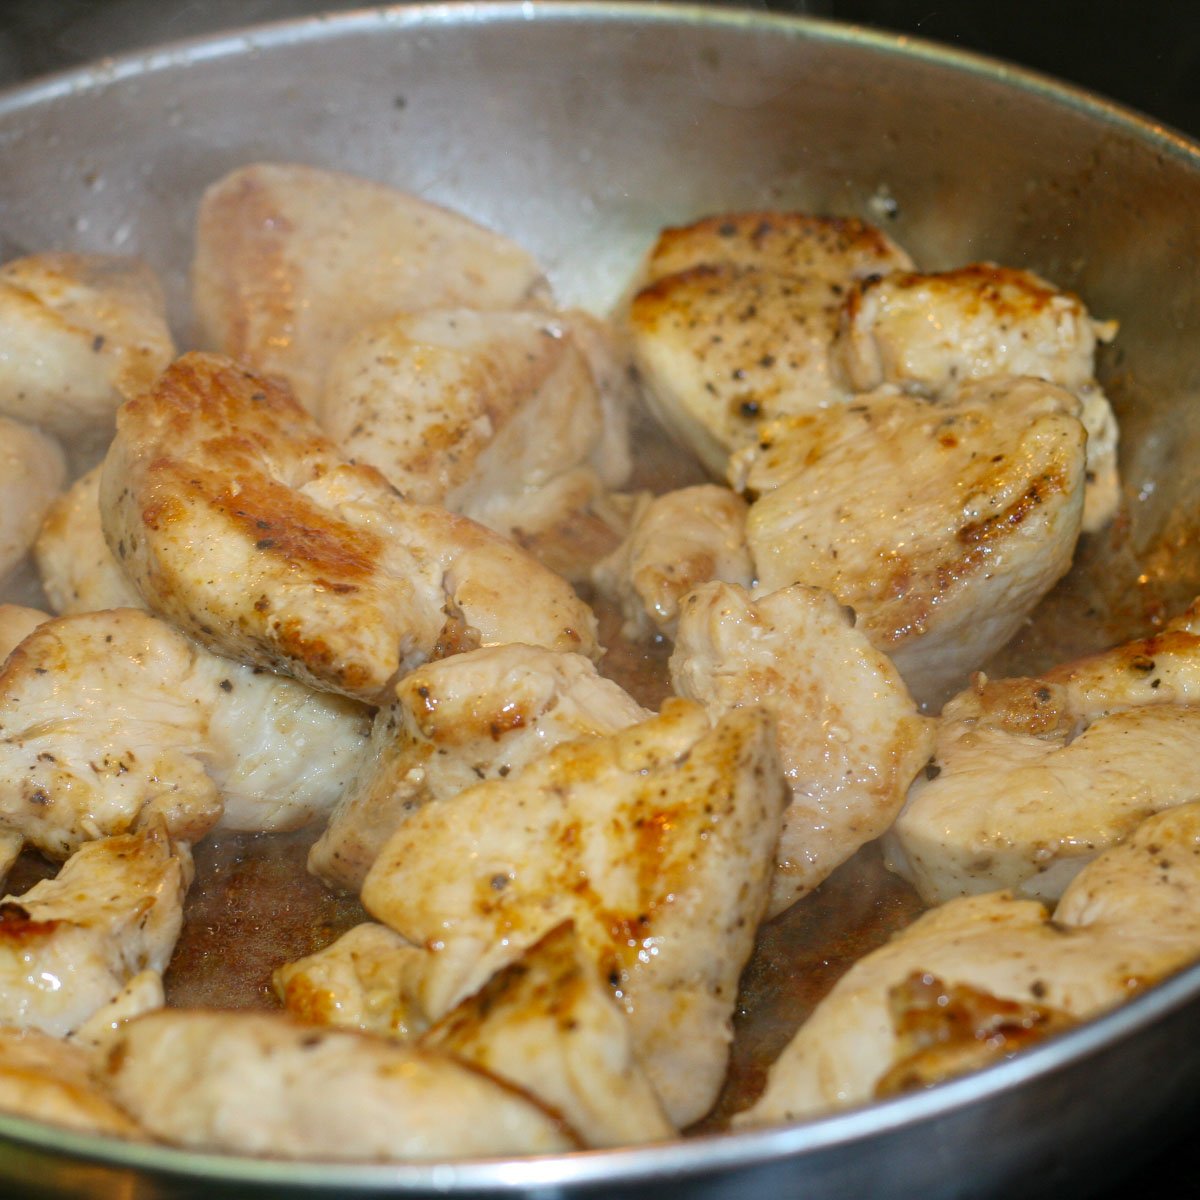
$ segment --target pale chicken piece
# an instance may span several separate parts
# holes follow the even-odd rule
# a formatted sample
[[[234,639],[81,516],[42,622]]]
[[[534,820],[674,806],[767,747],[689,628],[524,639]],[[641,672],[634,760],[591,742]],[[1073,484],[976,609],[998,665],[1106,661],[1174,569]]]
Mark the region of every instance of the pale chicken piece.
[[[628,1020],[594,963],[583,950],[570,923],[564,923],[527,950],[521,958],[495,975],[476,995],[466,998],[423,1037],[421,1045],[445,1050],[499,1078],[513,1082],[562,1115],[589,1148],[628,1145],[668,1139],[676,1134],[634,1053]]]
[[[372,467],[348,464],[286,389],[217,355],[188,354],[175,362],[150,393],[124,406],[100,481],[102,521],[108,543],[150,607],[218,653],[291,675],[313,686],[378,703],[387,696],[397,677],[428,659],[483,645],[518,641],[595,655],[595,617],[566,583],[507,540],[460,515],[403,501]]]
[[[83,1049],[36,1029],[0,1028],[0,1109],[28,1119],[43,1121],[82,1132],[129,1138],[140,1137],[139,1127],[109,1096],[95,1076],[90,1055]]]
[[[375,467],[408,499],[471,514],[497,497],[539,487],[562,471],[586,461],[601,431],[600,401],[587,362],[563,323],[550,315],[530,312],[481,312],[468,309],[433,309],[394,315],[359,331],[333,359],[317,415],[324,429],[347,457]]]
[[[447,1054],[353,1032],[306,1025],[276,1014],[165,1010],[126,1023],[117,1032],[102,1075],[118,1103],[158,1140],[191,1148],[290,1159],[353,1161],[433,1160],[562,1152],[579,1145],[562,1121],[522,1094]]]
[[[0,665],[4,662],[14,649],[38,626],[51,619],[51,615],[40,610],[17,604],[0,604]]]
[[[104,536],[99,509],[100,469],[98,465],[80,477],[49,507],[33,548],[42,587],[54,612],[61,615],[124,607],[145,608],[144,602],[109,548]]]
[[[8,895],[0,903],[0,1025],[37,1028],[57,1037],[67,1035],[115,999],[134,976],[148,969],[159,974],[165,970],[181,928],[183,900],[192,877],[191,855],[185,844],[173,845],[160,818],[152,818],[141,831],[88,842],[73,854],[54,879],[43,880],[19,897]]]
[[[145,810],[161,812],[173,838],[193,843],[219,822],[224,828],[267,831],[296,828],[329,811],[357,767],[367,743],[369,719],[359,704],[213,655],[141,610],[122,609],[57,618],[35,628],[0,669],[0,828],[20,834],[49,857],[64,858],[89,839],[127,831]]]
[[[869,1101],[904,1049],[888,1001],[915,976],[937,981],[946,988],[970,988],[978,1001],[1010,1002],[1081,1020],[1116,1005],[1195,959],[1200,950],[1200,807],[1194,802],[1158,814],[1145,821],[1127,841],[1105,852],[1076,877],[1051,916],[1043,904],[1002,891],[956,899],[928,912],[884,946],[861,959],[839,980],[773,1066],[761,1100],[735,1120],[743,1127],[797,1119]]]
[[[310,1023],[356,1029],[406,1041],[420,1036],[422,1045],[447,1051],[497,1077],[520,1087],[563,1116],[588,1146],[631,1144],[670,1137],[674,1132],[633,1053],[628,1020],[594,962],[583,952],[569,922],[552,931],[449,1012],[431,1030],[420,1000],[420,983],[436,952],[414,946],[386,927],[369,923],[357,926],[323,950],[274,971],[274,988],[290,1015]]]
[[[285,380],[307,409],[316,407],[329,361],[350,337],[367,325],[398,312],[461,306],[485,310],[543,306],[551,295],[538,263],[516,243],[452,211],[371,180],[297,164],[258,163],[238,168],[211,186],[201,199],[192,272],[193,300],[201,345],[221,351],[268,375]]]
[[[700,485],[640,498],[628,535],[617,550],[596,565],[591,575],[599,592],[618,603],[624,618],[623,634],[631,639],[659,634],[674,640],[683,598],[695,587],[716,580],[749,588],[755,571],[745,539],[746,502],[728,488],[715,485]]]
[[[907,254],[877,229],[857,219],[763,212],[710,217],[683,228],[664,230],[649,256],[627,314],[633,355],[648,402],[664,425],[694,451],[714,474],[723,475],[729,452],[753,441],[761,421],[844,401],[850,394],[829,360],[843,297],[856,279],[913,266]]]
[[[66,465],[62,450],[56,441],[32,426],[0,415],[0,584],[33,544],[46,513],[61,491],[66,481]]]
[[[1086,439],[1074,395],[1041,380],[985,380],[965,386],[946,404],[886,392],[823,412],[796,416],[763,428],[758,446],[738,457],[736,483],[757,496],[747,519],[747,538],[756,566],[759,591],[771,591],[798,582],[825,588],[856,610],[861,629],[895,662],[915,699],[934,708],[964,683],[969,673],[1010,639],[1039,600],[1070,567],[1083,507]]]
[[[1113,340],[1117,322],[1093,320],[1077,295],[1061,291],[1032,272],[980,262],[953,270],[929,274],[899,271],[880,278],[861,281],[848,293],[834,354],[851,388],[865,393],[887,384],[928,397],[946,396],[966,380],[997,376],[1030,376],[1047,380],[1075,393],[1081,399],[1081,419],[1088,434],[1087,477],[1083,530],[1096,530],[1111,518],[1119,499],[1116,454],[1118,430],[1109,401],[1095,380],[1096,345]]]
[[[563,920],[570,920],[630,1017],[635,1051],[673,1123],[682,1127],[707,1112],[724,1078],[737,983],[766,903],[786,793],[770,717],[759,709],[737,709],[712,728],[701,706],[671,698],[658,716],[610,736],[562,743],[507,779],[482,782],[453,799],[423,806],[396,830],[368,874],[361,893],[366,909],[413,943],[436,951],[420,985],[423,1009],[438,1018]]]
[[[162,1008],[165,1004],[165,991],[162,974],[153,968],[147,968],[132,976],[111,1000],[99,1008],[69,1034],[67,1040],[94,1055],[106,1052],[116,1032],[124,1022],[142,1014]]]
[[[393,702],[381,708],[374,721],[370,747],[359,771],[339,801],[325,832],[310,851],[309,868],[331,886],[357,892],[374,860],[397,827],[428,802],[448,799],[482,779],[507,777],[564,740],[611,734],[651,716],[615,683],[601,676],[588,658],[524,645],[505,645],[471,651],[417,668],[397,684]]]
[[[91,431],[111,430],[115,411],[122,401],[145,390],[174,357],[174,344],[166,320],[163,293],[151,269],[136,260],[97,254],[47,253],[14,260],[0,267],[0,412],[65,437]]]
[[[605,421],[611,419],[569,323],[552,315],[517,311],[483,312],[459,308],[397,314],[360,330],[333,358],[316,416],[347,458],[376,467],[409,501],[439,505],[464,514],[536,551],[536,534],[582,516],[607,486],[623,483],[629,456],[615,451],[619,433],[605,433]],[[582,497],[560,483],[579,471],[589,472],[592,483]]]
[[[415,1038],[432,1024],[420,1001],[420,980],[430,961],[431,951],[411,944],[386,926],[364,921],[319,951],[276,968],[272,977],[274,991],[289,1014],[309,1024],[337,1026],[404,1040]]]
[[[886,840],[891,867],[911,881],[928,903],[1007,886],[1047,899],[1056,899],[1076,872],[1101,851],[1123,838],[1148,814],[1200,796],[1200,635],[1194,607],[1159,633],[1056,668],[1039,677],[989,680],[982,675],[946,704],[937,727],[937,740],[930,768],[912,784],[906,806]]]
[[[767,915],[772,916],[807,894],[866,842],[886,832],[900,810],[910,783],[930,757],[934,736],[933,721],[920,715],[894,665],[854,625],[853,615],[822,589],[794,586],[752,600],[741,586],[711,583],[684,598],[675,650],[668,665],[675,692],[703,703],[714,720],[734,708],[759,704],[775,716],[780,757],[792,796],[783,823]]]

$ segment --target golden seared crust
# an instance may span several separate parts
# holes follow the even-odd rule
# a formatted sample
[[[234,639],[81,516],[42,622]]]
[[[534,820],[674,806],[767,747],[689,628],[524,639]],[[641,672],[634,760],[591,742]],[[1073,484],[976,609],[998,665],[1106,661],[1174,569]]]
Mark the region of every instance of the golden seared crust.
[[[709,216],[685,226],[667,228],[661,233],[644,266],[646,283],[700,264],[730,263],[751,266],[766,266],[800,275],[830,276],[836,279],[855,278],[913,266],[909,255],[876,227],[857,218],[764,210]]]
[[[404,502],[373,468],[348,464],[284,387],[218,356],[189,353],[164,373],[154,391],[124,407],[101,479],[101,511],[107,542],[149,606],[219,653],[296,676],[313,686],[369,700],[380,700],[397,675],[430,657],[493,642],[518,641],[595,653],[594,617],[566,583],[505,540],[464,517]]]
[[[1023,1011],[1032,1024],[1062,1026],[1069,1018],[1084,1019],[1119,1004],[1193,960],[1200,951],[1200,804],[1188,803],[1146,819],[1125,842],[1111,848],[1083,870],[1066,890],[1052,917],[1044,905],[1003,890],[955,899],[929,911],[881,948],[859,960],[836,984],[774,1064],[763,1097],[737,1121],[748,1126],[802,1118],[873,1099],[878,1081],[912,1054],[906,1021],[889,1004],[896,990],[916,975],[934,979],[952,1004],[955,994],[974,993],[976,1010]],[[947,1057],[930,1065],[953,1071],[978,1065],[978,1056]]]
[[[1085,436],[1074,395],[1033,379],[989,380],[966,386],[950,401],[937,404],[900,394],[884,394],[816,413],[798,415],[763,428],[758,445],[739,456],[747,491],[760,493],[750,510],[746,529],[760,588],[770,591],[798,581],[823,587],[854,608],[869,639],[893,659],[917,700],[936,706],[1009,639],[1038,600],[1069,569],[1080,527],[1085,479]]]
[[[636,1050],[673,1123],[684,1125],[708,1111],[724,1075],[737,982],[765,905],[785,793],[770,719],[760,708],[731,711],[712,728],[700,706],[677,698],[664,705],[662,714],[612,735],[566,742],[509,777],[479,784],[447,802],[425,806],[398,828],[369,872],[362,893],[366,908],[415,944],[435,950],[424,984],[425,1010],[438,1017],[564,919],[573,918],[581,940],[630,1013]]]

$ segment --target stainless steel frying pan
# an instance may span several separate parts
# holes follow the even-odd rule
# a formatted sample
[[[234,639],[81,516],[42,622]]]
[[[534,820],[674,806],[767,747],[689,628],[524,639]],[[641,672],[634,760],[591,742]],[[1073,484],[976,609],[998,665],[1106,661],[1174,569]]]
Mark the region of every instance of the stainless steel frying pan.
[[[606,309],[658,227],[724,208],[789,207],[863,215],[882,223],[931,268],[983,258],[1032,267],[1083,294],[1095,314],[1120,318],[1121,338],[1103,373],[1122,422],[1126,512],[1113,529],[1084,546],[1073,578],[1048,599],[1001,665],[1029,669],[1141,630],[1200,590],[1200,469],[1200,271],[1200,148],[1105,102],[985,60],[856,29],[753,13],[676,6],[528,4],[405,7],[303,21],[171,47],[37,82],[0,97],[0,232],[7,247],[121,250],[143,254],[167,279],[177,329],[186,333],[185,277],[195,205],[203,187],[237,164],[257,159],[304,161],[372,176],[455,207],[519,239],[541,257],[563,299]],[[19,1195],[50,1192],[128,1197],[329,1193],[802,1197],[1026,1195],[1092,1180],[1164,1136],[1200,1091],[1200,968],[1186,972],[1108,1016],[976,1076],[822,1121],[758,1132],[707,1135],[669,1145],[532,1160],[435,1165],[329,1166],[255,1161],[117,1144],[0,1117],[0,1174]]]

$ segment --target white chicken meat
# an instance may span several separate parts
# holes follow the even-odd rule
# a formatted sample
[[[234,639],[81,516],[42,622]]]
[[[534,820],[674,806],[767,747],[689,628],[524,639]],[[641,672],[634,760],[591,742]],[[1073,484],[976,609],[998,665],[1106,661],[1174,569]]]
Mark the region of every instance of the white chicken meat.
[[[937,727],[937,741],[930,768],[913,783],[905,808],[886,840],[891,864],[932,904],[955,896],[1006,887],[1051,900],[1058,897],[1073,875],[1097,854],[1124,837],[1149,813],[1200,797],[1200,628],[1194,608],[1160,632],[1034,677],[990,680],[981,675],[945,706]]]
[[[150,269],[136,260],[99,254],[46,253],[14,260],[0,267],[0,412],[63,437],[111,431],[115,411],[122,401],[145,390],[174,357],[174,343],[166,322],[163,292]]]
[[[488,644],[522,642],[595,655],[595,617],[565,581],[499,535],[444,509],[405,503],[373,468],[348,464],[286,389],[219,356],[192,353],[176,361],[151,392],[125,405],[101,475],[101,513],[107,542],[150,607],[217,652],[294,676],[317,687],[380,703],[397,678],[426,659]]]
[[[1007,1052],[1004,1037],[993,1037],[987,1012],[1016,1007],[1014,1025],[1061,1024],[1061,1018],[1082,1019],[1117,1005],[1200,955],[1200,807],[1191,803],[1149,817],[1125,843],[1108,850],[1076,877],[1051,915],[1041,903],[1001,891],[956,899],[929,911],[883,947],[857,962],[837,983],[772,1067],[764,1095],[736,1120],[739,1125],[759,1125],[807,1117],[870,1100],[907,1050],[902,1012],[894,1017],[897,993],[922,980],[945,995],[945,1039],[990,1041],[999,1056]],[[953,1029],[956,990],[986,1018],[981,1028]]]
[[[648,402],[664,425],[695,451],[712,473],[723,475],[729,452],[754,441],[759,423],[790,413],[811,411],[848,399],[850,392],[834,369],[830,356],[844,296],[857,279],[913,266],[907,254],[876,228],[856,219],[811,216],[797,213],[759,212],[710,217],[683,228],[665,230],[651,251],[627,314],[633,354]]]
[[[0,415],[0,585],[33,544],[46,513],[61,491],[66,481],[66,461],[57,441],[31,426]]]
[[[354,1161],[435,1160],[559,1152],[577,1148],[578,1142],[562,1121],[513,1088],[503,1085],[451,1055],[349,1031],[305,1025],[278,1014],[165,1010],[126,1023],[117,1032],[101,1073],[116,1100],[157,1140],[196,1149],[291,1159]]]
[[[343,344],[367,325],[402,311],[463,306],[489,310],[542,305],[551,299],[539,264],[520,246],[454,212],[374,181],[299,164],[258,163],[238,168],[212,185],[200,201],[192,275],[193,297],[200,342],[288,383],[304,407],[315,410],[330,360]]]
[[[714,1101],[724,1075],[737,982],[766,904],[785,793],[771,719],[759,709],[736,709],[711,729],[701,706],[673,698],[660,715],[610,736],[563,743],[508,778],[483,782],[451,799],[427,805],[400,825],[369,872],[361,892],[365,908],[413,943],[437,951],[422,982],[424,1011],[438,1018],[563,920],[570,919],[631,1018],[635,1050],[673,1123],[682,1126],[704,1114]]]
[[[122,609],[58,618],[37,626],[0,669],[0,828],[19,834],[51,858],[64,858],[89,839],[127,831],[146,809],[162,813],[173,838],[193,843],[219,822],[226,828],[267,831],[296,828],[329,811],[358,766],[370,733],[367,713],[357,703],[215,656],[140,609]]]
[[[309,868],[331,886],[357,892],[370,866],[393,831],[414,812],[431,801],[447,799],[482,779],[504,778],[563,741],[612,733],[651,716],[615,683],[601,676],[588,658],[524,645],[485,647],[417,668],[396,685],[394,701],[380,709],[373,724],[370,749],[359,771],[339,801],[326,829],[309,854]]]
[[[54,1036],[65,1037],[116,998],[131,979],[147,970],[160,974],[165,970],[181,928],[183,900],[192,878],[191,856],[186,845],[172,844],[161,818],[152,817],[140,831],[91,841],[75,852],[55,878],[39,882],[21,896],[5,896],[0,903],[0,1025],[37,1028]]]
[[[775,716],[781,762],[791,791],[778,847],[767,915],[775,915],[809,892],[862,845],[886,831],[901,808],[910,783],[929,758],[933,743],[933,722],[919,714],[893,664],[854,625],[853,616],[827,592],[796,585],[753,600],[743,587],[714,583],[699,588],[684,599],[675,649],[668,666],[676,693],[703,703],[714,720],[735,707],[761,705]]]
[[[635,1055],[628,1018],[567,922],[535,943],[516,961],[496,974],[478,993],[463,1000],[422,1038],[421,1045],[447,1051],[499,1078],[518,1085],[563,1116],[588,1147],[626,1146],[668,1139],[676,1133]]]
[[[882,394],[820,412],[795,416],[762,428],[758,444],[738,457],[736,483],[757,496],[747,519],[747,537],[762,592],[802,583],[826,588],[856,611],[861,628],[876,646],[892,657],[917,701],[935,707],[1013,635],[1042,596],[1069,569],[1080,528],[1085,478],[1085,432],[1078,418],[1078,399],[1056,386],[1034,379],[970,382],[944,404],[904,395]]]
[[[136,1139],[140,1132],[136,1124],[110,1097],[95,1076],[90,1055],[86,1050],[32,1028],[0,1027],[0,1109],[32,1120],[43,1121],[77,1131]]]
[[[715,485],[701,485],[640,497],[626,538],[613,553],[594,565],[592,578],[599,592],[618,604],[624,619],[622,631],[627,638],[643,638],[658,634],[674,640],[679,619],[681,601],[691,589],[714,580],[749,587],[755,574],[745,536],[746,502],[728,488]]]
[[[124,607],[144,608],[144,602],[105,541],[99,507],[100,470],[99,465],[84,474],[50,505],[32,548],[42,588],[54,612],[61,615]]]
[[[1095,356],[1098,343],[1110,342],[1116,333],[1116,322],[1093,320],[1078,296],[1062,291],[1031,272],[977,262],[954,270],[928,274],[900,271],[859,282],[846,294],[834,355],[851,389],[865,393],[887,384],[930,398],[945,397],[967,380],[998,376],[1030,376],[1050,381],[1076,394],[1081,400],[1081,418],[1088,435],[1084,531],[1096,530],[1111,518],[1118,500],[1116,451],[1118,430],[1111,406],[1095,379]]]

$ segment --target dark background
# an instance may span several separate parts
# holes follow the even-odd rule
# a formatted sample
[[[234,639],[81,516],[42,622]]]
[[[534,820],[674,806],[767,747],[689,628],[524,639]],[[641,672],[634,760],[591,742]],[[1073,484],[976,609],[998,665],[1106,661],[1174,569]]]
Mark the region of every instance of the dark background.
[[[1129,105],[1184,132],[1200,138],[1200,0],[1137,4],[1107,0],[996,0],[983,4],[930,0],[756,0],[747,7],[808,13],[913,34],[959,48],[984,52],[1073,82]],[[0,85],[104,56],[222,28],[363,5],[332,0],[0,0]],[[1200,1162],[1194,1150],[1197,1113],[1179,1115],[1187,1134],[1146,1164],[1135,1162],[1097,1200],[1123,1200],[1135,1196],[1163,1200],[1200,1195]]]

